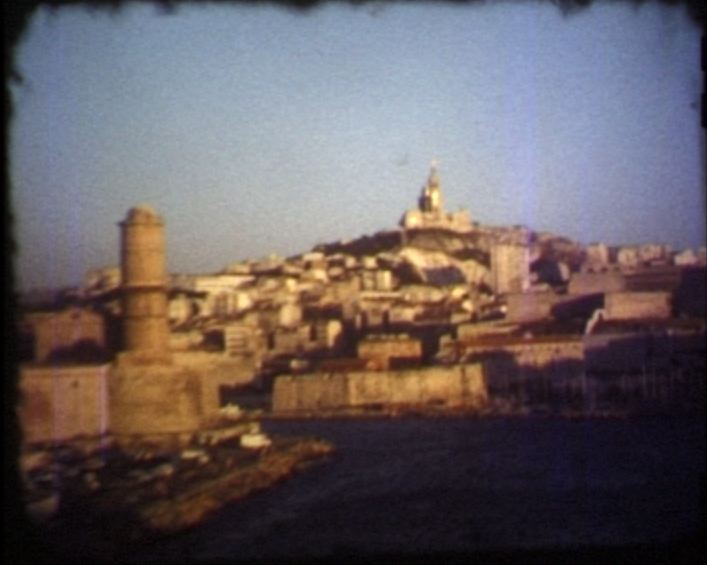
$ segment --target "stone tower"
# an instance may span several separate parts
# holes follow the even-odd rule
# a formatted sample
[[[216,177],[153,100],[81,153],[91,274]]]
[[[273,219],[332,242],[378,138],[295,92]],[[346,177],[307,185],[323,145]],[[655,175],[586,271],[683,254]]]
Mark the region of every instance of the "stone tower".
[[[444,211],[442,202],[440,181],[436,166],[436,162],[432,161],[431,167],[428,179],[426,185],[422,188],[422,193],[419,199],[419,208],[422,212],[438,214]]]
[[[126,361],[138,363],[166,363],[170,362],[167,287],[167,279],[164,234],[164,223],[150,206],[140,205],[129,210],[124,221],[120,222],[121,238],[122,300],[124,331],[124,357]]]
[[[129,210],[124,221],[120,222],[121,236],[122,303],[124,328],[124,347],[111,370],[108,393],[109,431],[120,443],[129,446],[133,441],[168,442],[174,441],[185,442],[199,428],[203,411],[202,377],[198,372],[186,370],[173,362],[169,346],[169,337],[166,264],[165,257],[164,222],[149,206],[141,205]]]

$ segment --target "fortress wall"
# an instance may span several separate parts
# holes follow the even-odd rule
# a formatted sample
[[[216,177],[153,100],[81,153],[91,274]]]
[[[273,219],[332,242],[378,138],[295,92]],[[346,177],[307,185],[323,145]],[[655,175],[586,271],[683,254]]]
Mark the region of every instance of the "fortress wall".
[[[305,409],[330,408],[337,408],[347,406],[348,388],[347,375],[343,373],[335,374],[319,374],[292,376],[281,376],[275,380],[273,392],[273,411],[293,411]]]
[[[326,386],[321,387],[315,382],[308,383],[308,388],[303,390],[300,399],[306,401],[311,395],[316,398],[317,406],[330,407],[334,407],[345,406],[348,394],[348,384],[347,380],[343,374],[330,374],[325,376]]]
[[[466,345],[463,350],[467,355],[506,354],[516,365],[540,368],[555,362],[570,361],[584,361],[584,347],[581,339],[549,341],[510,343],[505,343],[477,345]]]
[[[557,295],[553,292],[538,292],[534,293],[511,294],[507,295],[507,311],[506,320],[511,323],[519,323],[554,319],[567,319],[579,317],[589,317],[592,312],[604,305],[603,293],[587,294],[588,293],[579,294]]]
[[[427,393],[436,394],[435,386],[426,386],[425,379],[421,378],[413,372],[409,371],[402,371],[395,376],[390,391],[390,404],[416,404],[421,402],[420,399],[425,398]],[[426,397],[431,399],[431,395]],[[390,382],[390,378],[386,379]]]
[[[631,319],[654,318],[669,318],[671,314],[671,294],[668,292],[614,292],[606,294],[605,301],[605,319]]]
[[[571,295],[580,295],[615,292],[622,292],[626,287],[626,281],[624,276],[621,272],[615,271],[608,271],[604,272],[590,272],[573,274],[568,285],[568,293]]]
[[[544,366],[559,361],[584,361],[584,356],[583,343],[578,339],[577,341],[567,342],[542,343],[530,345],[521,346],[518,351],[518,360],[521,365]]]
[[[59,367],[21,367],[20,372],[20,386],[21,398],[18,408],[18,414],[25,442],[61,441],[80,436],[97,436],[106,431],[109,415],[107,400],[108,372],[108,365],[93,366]]]
[[[18,414],[25,442],[64,441],[78,436],[97,437],[106,433],[121,435],[152,435],[190,432],[197,429],[204,418],[217,413],[220,405],[219,389],[221,385],[246,384],[252,380],[252,367],[246,363],[225,359],[222,355],[197,352],[177,357],[183,366],[133,365],[101,365],[20,367],[21,400],[18,406]]]
[[[515,293],[507,295],[507,312],[506,321],[515,323],[542,320],[551,318],[552,308],[557,301],[555,294],[551,292],[545,292],[541,293]]]
[[[484,404],[487,396],[481,365],[459,365],[451,367],[432,367],[412,370],[375,372],[369,371],[342,373],[324,373],[294,376],[281,376],[276,379],[273,392],[273,411],[278,412],[303,410],[332,409],[373,405],[418,405],[433,402],[445,403],[450,406],[472,406]]]
[[[221,352],[191,351],[189,352],[173,352],[174,365],[183,368],[194,375],[199,380],[201,389],[201,403],[202,413],[206,416],[217,413],[220,406],[220,386],[229,386],[229,387],[249,384],[253,381],[255,374],[255,363],[253,357],[227,357]]]
[[[202,375],[192,369],[182,369],[172,366],[118,366],[112,368],[109,385],[110,413],[110,432],[117,435],[146,435],[190,433],[199,428],[203,412]]]
[[[485,381],[491,393],[495,395],[507,389],[513,382],[526,381],[549,387],[563,387],[570,382],[574,382],[577,387],[581,386],[581,379],[586,367],[584,349],[582,341],[577,339],[569,341],[554,341],[513,344],[491,344],[483,346],[466,347],[466,353],[472,355],[482,363]]]
[[[76,308],[72,308],[65,311],[52,314],[27,315],[28,322],[33,328],[35,336],[35,359],[40,362],[46,360],[52,352],[64,348],[69,348],[82,341],[87,341],[104,348],[106,344],[106,335],[105,324],[102,316],[94,312]]]
[[[389,403],[392,399],[392,392],[389,372],[382,373],[370,372],[362,372],[360,373],[350,373],[347,380],[348,390],[347,404],[353,406],[360,406],[372,404],[380,404]]]

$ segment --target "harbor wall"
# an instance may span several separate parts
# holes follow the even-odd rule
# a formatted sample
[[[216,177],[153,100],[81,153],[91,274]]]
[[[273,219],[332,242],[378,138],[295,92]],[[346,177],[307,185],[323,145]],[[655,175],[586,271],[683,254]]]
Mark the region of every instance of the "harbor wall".
[[[612,320],[616,319],[620,320],[629,319],[658,318],[664,319],[670,317],[671,311],[671,293],[667,292],[616,292],[612,293],[607,293],[605,299],[605,318]]]
[[[436,404],[452,406],[481,406],[487,401],[487,392],[481,364],[462,365],[419,368],[405,370],[341,372],[337,373],[320,373],[278,377],[274,384],[272,407],[274,412],[284,412],[304,410],[349,408],[384,405],[415,405]]]
[[[189,434],[197,430],[206,422],[217,417],[220,406],[220,386],[249,383],[252,379],[252,371],[247,364],[227,360],[215,362],[212,356],[194,356],[189,363],[179,366],[148,366],[120,364],[86,365],[25,365],[20,367],[20,401],[16,407],[24,443],[62,442],[78,438],[94,438],[109,435],[124,436],[178,434]]]
[[[84,366],[40,367],[23,367],[20,373],[20,401],[17,408],[18,415],[22,428],[23,440],[28,443],[48,441],[59,441],[79,436],[100,436],[106,431],[109,423],[108,398],[107,394],[109,373],[108,365],[82,365]]]

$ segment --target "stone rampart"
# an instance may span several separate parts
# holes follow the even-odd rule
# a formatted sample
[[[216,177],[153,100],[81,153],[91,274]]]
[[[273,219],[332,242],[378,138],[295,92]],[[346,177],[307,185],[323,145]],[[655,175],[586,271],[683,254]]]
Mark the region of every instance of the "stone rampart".
[[[26,315],[25,320],[35,337],[35,344],[34,359],[39,362],[46,361],[51,354],[77,345],[83,342],[103,349],[106,345],[106,332],[103,317],[95,312],[78,308],[71,308],[62,312],[34,314]]]
[[[109,384],[110,422],[110,433],[118,436],[174,434],[186,434],[196,431],[200,426],[202,414],[202,378],[198,371],[173,367],[134,365],[136,366],[118,365],[112,368]]]
[[[542,367],[556,362],[569,361],[577,361],[582,362],[584,358],[584,349],[582,340],[578,338],[550,338],[552,337],[525,340],[521,338],[505,337],[499,337],[480,340],[472,344],[461,344],[461,351],[467,357],[485,356],[491,354],[505,354],[519,366],[525,366]]]
[[[276,379],[273,392],[273,412],[281,412],[323,409],[327,410],[382,405],[423,405],[432,403],[453,406],[481,406],[487,401],[487,394],[481,364],[447,367],[430,367],[406,370],[373,372],[368,371],[341,373],[322,373],[294,376],[281,376]]]
[[[201,401],[202,413],[207,417],[216,413],[220,406],[220,387],[225,386],[232,387],[252,383],[255,375],[255,357],[248,357],[232,358],[226,357],[221,353],[197,351],[189,352],[174,352],[175,364],[199,376],[201,390]]]
[[[118,436],[157,436],[167,434],[190,434],[199,429],[206,420],[217,416],[220,406],[220,386],[225,385],[231,386],[250,383],[253,377],[253,364],[224,359],[223,355],[196,352],[176,355],[181,366],[137,365],[126,364],[67,366],[23,366],[20,370],[21,400],[18,407],[18,413],[25,443],[67,440],[81,436],[94,438],[107,434]]]
[[[671,314],[671,293],[667,292],[616,292],[612,293],[607,293],[605,297],[605,319],[613,320],[624,319],[669,318]]]
[[[551,318],[552,307],[557,303],[557,296],[552,292],[545,292],[541,293],[512,293],[507,296],[507,310],[506,321],[515,323],[542,320]]]
[[[98,436],[106,432],[109,422],[108,391],[109,365],[38,367],[21,367],[20,372],[20,386],[21,398],[18,408],[18,414],[23,432],[23,440],[27,443],[51,441],[61,441],[80,436]]]
[[[578,318],[587,318],[598,308],[604,307],[604,295],[600,293],[591,294],[561,295],[551,292],[535,292],[533,293],[509,294],[507,298],[507,310],[506,321],[510,323],[523,323],[553,319],[560,320]]]
[[[575,273],[571,278],[568,287],[568,293],[571,295],[581,295],[612,292],[620,292],[626,289],[626,281],[624,275],[618,271],[607,271],[603,272],[595,272]]]

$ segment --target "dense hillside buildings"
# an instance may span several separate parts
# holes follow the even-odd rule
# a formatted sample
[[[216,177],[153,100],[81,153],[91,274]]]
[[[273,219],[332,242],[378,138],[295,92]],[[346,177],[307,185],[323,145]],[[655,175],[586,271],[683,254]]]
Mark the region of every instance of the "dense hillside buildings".
[[[353,240],[324,245],[292,258],[270,257],[233,263],[219,273],[166,275],[161,219],[148,207],[135,207],[121,224],[123,236],[123,267],[91,271],[73,309],[49,315],[27,315],[25,327],[39,345],[33,357],[35,363],[51,363],[53,348],[68,352],[78,341],[90,339],[109,350],[116,343],[99,336],[100,316],[117,315],[123,320],[124,340],[116,367],[125,373],[119,361],[132,358],[156,359],[156,365],[189,367],[193,377],[177,377],[203,397],[199,408],[184,400],[194,423],[203,409],[226,401],[228,389],[248,384],[268,390],[276,376],[321,370],[392,371],[438,364],[465,363],[481,359],[492,370],[513,374],[530,365],[534,374],[553,375],[565,367],[576,385],[585,373],[584,358],[589,336],[639,334],[661,342],[662,336],[705,333],[705,251],[675,253],[665,245],[614,247],[603,244],[581,245],[559,236],[522,227],[492,227],[472,223],[468,212],[446,213],[439,174],[434,164],[415,208],[405,213],[398,228]]]

